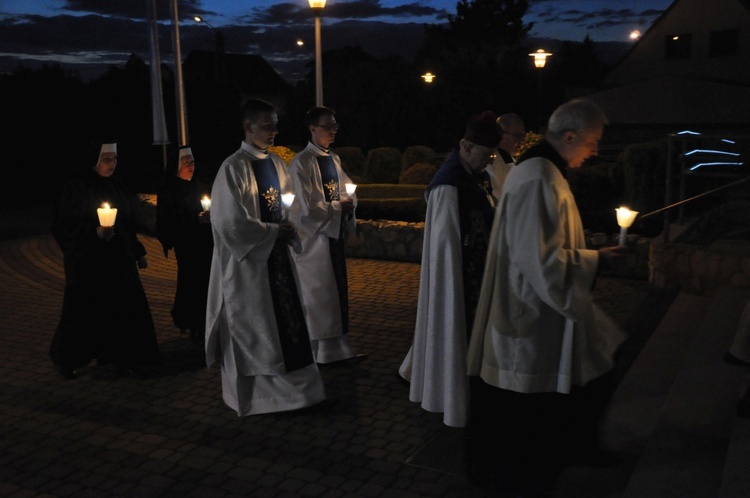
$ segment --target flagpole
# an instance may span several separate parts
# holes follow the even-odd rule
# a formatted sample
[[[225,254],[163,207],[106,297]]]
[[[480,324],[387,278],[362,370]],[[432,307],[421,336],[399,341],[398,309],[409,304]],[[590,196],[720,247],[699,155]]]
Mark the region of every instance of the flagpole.
[[[161,63],[158,33],[158,16],[156,6],[156,0],[146,0],[148,5],[149,17],[149,38],[151,53],[150,78],[151,86],[152,114],[153,136],[153,145],[162,145],[162,160],[163,170],[166,170],[167,160],[166,156],[167,146],[169,142],[165,118],[161,71]]]
[[[188,136],[184,88],[183,80],[181,48],[180,39],[178,17],[177,0],[171,0],[173,18],[172,18],[175,52],[175,64],[177,95],[178,118],[179,142],[180,147],[188,145]]]

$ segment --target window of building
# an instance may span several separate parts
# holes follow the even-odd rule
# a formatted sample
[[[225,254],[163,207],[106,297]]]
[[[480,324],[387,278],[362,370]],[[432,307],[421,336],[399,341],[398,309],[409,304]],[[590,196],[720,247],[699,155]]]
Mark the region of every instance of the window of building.
[[[691,50],[692,35],[688,33],[683,34],[669,35],[665,37],[665,60],[681,60],[690,58]]]
[[[737,55],[739,51],[739,29],[731,29],[727,30],[712,31],[710,34],[710,49],[709,53],[711,57],[716,57]]]

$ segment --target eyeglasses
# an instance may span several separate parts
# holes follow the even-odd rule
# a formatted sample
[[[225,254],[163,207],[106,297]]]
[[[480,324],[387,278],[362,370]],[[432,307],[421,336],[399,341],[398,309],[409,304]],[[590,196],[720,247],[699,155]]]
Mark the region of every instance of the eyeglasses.
[[[340,128],[340,124],[336,123],[334,124],[328,124],[314,125],[314,126],[322,128],[326,130],[327,131],[336,131]]]

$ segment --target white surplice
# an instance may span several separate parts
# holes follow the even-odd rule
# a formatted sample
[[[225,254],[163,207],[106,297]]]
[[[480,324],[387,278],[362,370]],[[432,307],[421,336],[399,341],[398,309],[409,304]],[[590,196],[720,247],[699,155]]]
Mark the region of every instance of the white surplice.
[[[261,222],[257,185],[250,161],[271,157],[279,178],[281,192],[292,192],[292,186],[284,161],[274,154],[266,154],[242,141],[241,149],[226,159],[216,175],[211,195],[211,219],[214,238],[214,247],[208,296],[206,326],[206,361],[209,366],[220,365],[224,400],[239,416],[297,409],[320,402],[325,398],[323,383],[315,363],[291,372],[286,371],[270,289],[267,261],[278,236],[278,224]]]
[[[503,185],[511,169],[515,166],[515,162],[510,161],[506,162],[503,158],[502,154],[498,153],[492,163],[488,165],[485,170],[490,177],[492,192],[495,199],[499,199],[500,197]]]
[[[450,427],[464,427],[467,422],[469,398],[469,386],[466,361],[467,347],[466,313],[465,308],[462,261],[462,252],[457,188],[449,185],[441,185],[431,189],[428,194],[424,233],[417,314],[413,343],[398,372],[410,382],[409,400],[421,403],[422,408],[430,412],[443,413],[443,422]]]
[[[591,291],[598,265],[598,252],[586,248],[582,224],[574,198],[567,181],[551,161],[537,156],[514,167],[506,180],[494,220],[480,299],[469,346],[468,359],[469,374],[480,376],[486,383],[499,388],[523,393],[546,392],[568,393],[573,385],[582,385],[612,369],[614,364],[612,355],[624,338],[613,322],[593,305]]]
[[[333,160],[338,178],[338,186],[341,200],[347,198],[345,184],[352,182],[342,168],[339,156],[334,153],[326,152],[310,142],[305,149],[295,155],[290,164],[289,169],[300,210],[299,233],[302,251],[293,253],[299,284],[299,289],[315,359],[317,363],[323,364],[354,357],[356,353],[343,330],[341,306],[331,258],[329,239],[338,239],[344,229],[348,234],[356,231],[356,219],[353,215],[342,223],[342,207],[338,200],[327,202],[317,158],[321,156],[330,156]],[[356,205],[356,195],[351,196]]]

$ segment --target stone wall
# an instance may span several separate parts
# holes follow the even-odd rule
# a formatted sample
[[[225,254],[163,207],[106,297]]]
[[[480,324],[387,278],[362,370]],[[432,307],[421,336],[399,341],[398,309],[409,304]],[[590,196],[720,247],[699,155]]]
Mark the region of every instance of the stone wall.
[[[347,239],[347,256],[349,257],[420,263],[423,241],[424,223],[381,220],[357,220],[357,233]],[[609,272],[608,275],[626,278],[643,279],[649,278],[649,256],[650,239],[633,234],[628,234],[628,245],[634,249],[632,254],[628,256],[624,265],[615,272]],[[139,194],[144,222],[142,227],[145,233],[155,234],[156,216],[156,196],[152,194]],[[616,243],[617,234],[610,235],[601,233],[587,234],[587,242],[590,248],[595,248]]]

